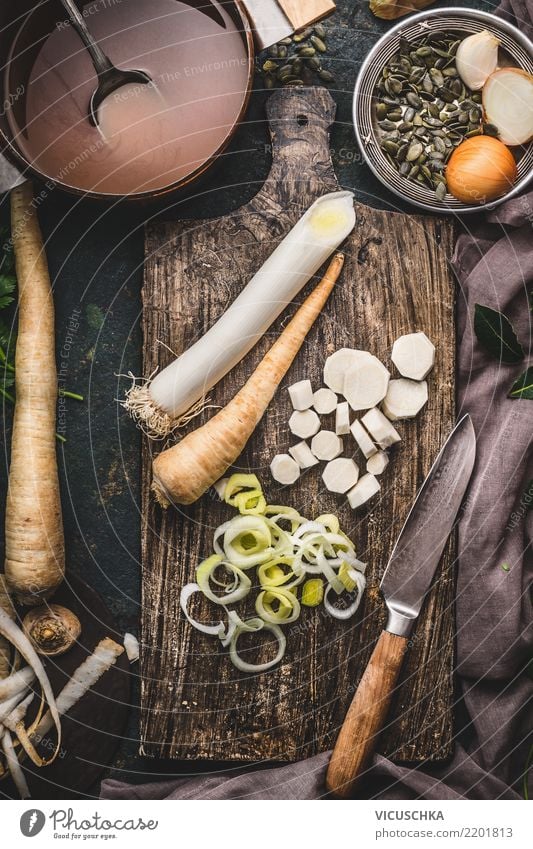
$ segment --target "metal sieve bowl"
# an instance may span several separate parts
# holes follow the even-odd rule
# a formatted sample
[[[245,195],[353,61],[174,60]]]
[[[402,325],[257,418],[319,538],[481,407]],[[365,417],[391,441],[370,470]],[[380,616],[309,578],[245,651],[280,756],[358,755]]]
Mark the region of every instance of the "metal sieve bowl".
[[[356,135],[365,161],[379,180],[397,196],[422,209],[434,212],[463,214],[477,212],[481,209],[491,209],[520,193],[533,178],[533,143],[512,149],[517,162],[518,173],[517,180],[510,191],[496,200],[487,203],[470,206],[459,201],[449,194],[440,203],[433,191],[419,183],[415,183],[400,175],[387,160],[380,147],[380,132],[375,113],[374,90],[384,67],[398,50],[401,35],[413,43],[432,32],[453,33],[462,38],[486,28],[500,40],[500,65],[513,65],[533,74],[533,43],[515,27],[490,13],[469,9],[449,7],[428,12],[419,13],[401,21],[377,42],[366,58],[359,73],[354,91],[353,116]]]

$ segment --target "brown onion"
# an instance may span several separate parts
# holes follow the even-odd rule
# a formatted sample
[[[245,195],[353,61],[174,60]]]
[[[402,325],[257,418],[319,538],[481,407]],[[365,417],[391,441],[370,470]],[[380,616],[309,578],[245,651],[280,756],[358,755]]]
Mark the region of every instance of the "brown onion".
[[[464,141],[455,149],[447,165],[446,174],[448,189],[454,197],[466,204],[481,204],[502,196],[510,189],[516,179],[517,173],[517,166],[511,151],[499,140],[491,136],[479,135]]]

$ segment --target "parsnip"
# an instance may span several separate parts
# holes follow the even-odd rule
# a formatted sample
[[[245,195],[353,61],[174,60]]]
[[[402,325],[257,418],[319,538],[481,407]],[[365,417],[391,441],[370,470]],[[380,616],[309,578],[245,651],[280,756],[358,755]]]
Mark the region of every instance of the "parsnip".
[[[288,454],[281,454],[274,457],[270,465],[271,472],[274,480],[283,485],[290,485],[296,482],[300,476],[300,467],[296,461]]]
[[[26,181],[11,192],[12,231],[19,291],[19,320],[16,350],[16,398],[5,522],[6,548],[5,573],[10,591],[24,604],[34,605],[51,596],[64,577],[64,542],[56,454],[56,421],[57,377],[55,360],[54,311],[49,273],[33,195],[32,183]]]
[[[316,412],[321,415],[329,415],[337,408],[337,396],[332,390],[325,388],[321,388],[314,393],[313,406]]]
[[[393,363],[403,377],[419,381],[424,380],[433,367],[435,359],[435,348],[433,344],[423,332],[419,332],[402,336],[394,343],[391,356]]]
[[[389,421],[379,409],[375,408],[366,413],[362,418],[362,422],[374,440],[381,449],[385,449],[401,441],[401,437]]]
[[[318,460],[312,452],[310,448],[304,440],[289,449],[289,453],[302,470],[310,468],[318,464]]]
[[[303,411],[309,409],[313,404],[313,392],[311,382],[309,379],[303,380],[289,387],[289,394],[294,411]]]
[[[369,458],[367,461],[367,472],[375,476],[382,474],[389,464],[389,456],[384,450],[380,450]]]
[[[391,380],[385,397],[382,404],[383,413],[392,421],[404,419],[408,419],[416,417],[428,400],[428,386],[426,381],[415,381],[404,378],[395,380]]]
[[[195,502],[212,484],[219,480],[240,455],[302,345],[310,329],[320,314],[338,278],[344,264],[344,255],[338,252],[333,259],[324,278],[303,304],[238,394],[204,426],[191,433],[174,446],[161,453],[154,461],[152,488],[159,503],[166,508],[170,503],[187,504]]]
[[[11,650],[9,642],[3,637],[0,637],[0,680],[7,677],[10,673],[11,669]],[[0,573],[0,609],[13,619],[15,619],[15,613],[11,599],[6,585],[5,576]]]
[[[357,509],[365,504],[380,491],[380,485],[378,480],[371,474],[366,474],[361,478],[353,489],[348,492],[348,501],[352,509]]]
[[[362,365],[371,361],[372,355],[365,351],[347,348],[343,348],[330,355],[326,360],[324,368],[324,382],[332,391],[338,394],[343,394],[344,390],[344,383],[346,375],[350,370],[359,365]]]
[[[368,433],[363,426],[360,421],[356,420],[353,423],[350,429],[358,446],[365,457],[367,459],[377,452],[377,448]]]
[[[344,494],[356,484],[359,476],[359,469],[355,462],[349,458],[338,458],[328,463],[324,470],[322,477],[325,485],[329,491],[339,494]]]
[[[350,415],[348,402],[343,402],[338,405],[336,411],[335,430],[336,434],[340,436],[346,435],[350,433]]]
[[[358,411],[366,410],[374,407],[382,401],[386,394],[390,377],[390,373],[376,357],[368,355],[369,359],[362,361],[350,369],[345,376],[343,394],[352,409]]]
[[[320,420],[317,414],[312,410],[308,409],[303,411],[295,411],[291,416],[289,420],[289,427],[292,433],[304,440],[313,436],[320,430]]]
[[[342,453],[343,447],[342,439],[333,432],[324,430],[316,434],[313,438],[311,445],[311,451],[318,460],[327,461],[331,461],[338,457]]]

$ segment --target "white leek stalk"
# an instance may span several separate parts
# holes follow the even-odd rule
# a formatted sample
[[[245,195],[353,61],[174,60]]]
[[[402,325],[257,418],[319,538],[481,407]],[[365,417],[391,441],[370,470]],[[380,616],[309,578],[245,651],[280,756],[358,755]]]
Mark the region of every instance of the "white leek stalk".
[[[228,309],[206,334],[152,380],[132,387],[123,405],[148,434],[160,438],[186,422],[199,410],[208,391],[243,358],[349,234],[355,225],[355,214],[352,192],[343,191],[324,195],[312,205],[276,249]]]

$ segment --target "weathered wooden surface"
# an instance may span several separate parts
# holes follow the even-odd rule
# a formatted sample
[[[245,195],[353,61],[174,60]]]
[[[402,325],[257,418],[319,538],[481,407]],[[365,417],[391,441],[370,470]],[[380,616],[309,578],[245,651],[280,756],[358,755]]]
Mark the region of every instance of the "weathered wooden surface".
[[[306,611],[299,622],[287,629],[288,650],[281,666],[261,676],[240,675],[213,640],[190,628],[179,610],[179,588],[193,579],[196,564],[211,552],[212,531],[232,513],[208,494],[201,502],[180,512],[160,510],[149,496],[151,453],[161,447],[145,440],[143,452],[143,524],[142,681],[141,752],[152,757],[236,760],[297,760],[331,747],[386,616],[378,588],[382,572],[412,500],[454,419],[454,289],[447,263],[452,250],[452,228],[448,221],[380,212],[358,204],[356,228],[345,247],[348,257],[341,281],[284,382],[284,386],[308,376],[318,388],[325,356],[343,346],[367,349],[389,364],[392,342],[403,333],[421,328],[437,343],[437,365],[430,378],[430,403],[416,422],[400,423],[403,440],[382,480],[382,494],[367,513],[353,513],[340,498],[325,491],[316,466],[293,487],[281,493],[267,471],[272,455],[292,445],[287,424],[290,413],[288,393],[281,388],[237,466],[259,473],[271,501],[291,503],[309,517],[328,511],[336,511],[368,566],[368,590],[357,620],[337,623],[319,611]],[[268,101],[273,141],[273,165],[268,181],[251,203],[223,219],[160,224],[148,227],[143,297],[144,373],[166,365],[172,357],[166,346],[179,353],[209,328],[314,198],[337,187],[328,151],[328,128],[334,117],[334,104],[325,89],[280,91]],[[434,588],[415,631],[403,671],[403,682],[380,748],[398,761],[445,757],[450,752],[452,727],[453,589],[453,547],[450,542]],[[212,392],[213,403],[221,404],[241,386],[286,319],[285,314],[255,349]]]

